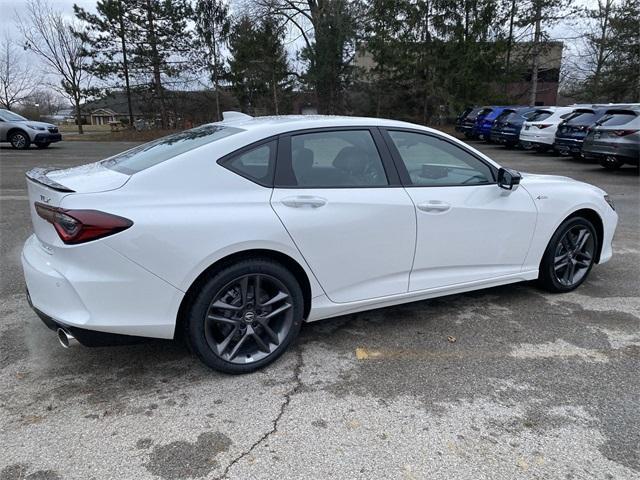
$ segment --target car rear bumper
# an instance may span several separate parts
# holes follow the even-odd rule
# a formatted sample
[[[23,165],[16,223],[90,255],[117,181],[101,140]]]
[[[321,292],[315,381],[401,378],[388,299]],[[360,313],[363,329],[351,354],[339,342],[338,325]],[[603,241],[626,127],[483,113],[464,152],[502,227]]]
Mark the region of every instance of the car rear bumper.
[[[517,144],[519,141],[519,134],[517,133],[506,132],[496,131],[491,131],[491,140],[497,143],[510,144]]]
[[[178,309],[183,296],[182,292],[121,255],[100,241],[72,247],[56,248],[43,246],[37,236],[33,235],[25,242],[22,254],[22,264],[31,304],[41,318],[46,317],[50,324],[62,325],[69,328],[140,337],[173,338]]]
[[[553,145],[555,136],[552,134],[540,133],[536,133],[532,130],[524,131],[526,130],[521,130],[519,137],[520,143],[526,146],[536,147],[537,146],[545,146],[547,147]],[[539,132],[543,132],[537,129]]]
[[[556,137],[554,144],[554,148],[559,152],[565,154],[578,154],[582,152],[583,139],[558,138]]]
[[[58,142],[62,140],[62,135],[59,133],[37,133],[32,140],[35,143],[53,143]]]
[[[583,153],[585,157],[595,159],[608,156],[614,156],[625,160],[626,162],[638,164],[640,159],[640,145],[627,144],[619,145],[612,143],[585,142],[583,146]]]

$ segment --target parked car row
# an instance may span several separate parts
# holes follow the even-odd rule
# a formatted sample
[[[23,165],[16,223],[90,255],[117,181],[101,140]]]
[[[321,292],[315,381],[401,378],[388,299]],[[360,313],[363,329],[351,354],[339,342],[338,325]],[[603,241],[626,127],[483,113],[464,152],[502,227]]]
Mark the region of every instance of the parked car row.
[[[468,139],[479,139],[487,142],[500,143],[509,148],[519,147],[544,152],[553,149],[557,154],[597,160],[603,167],[614,170],[625,164],[640,165],[640,104],[594,104],[563,107],[487,106],[467,109],[456,120],[456,130],[460,132]]]

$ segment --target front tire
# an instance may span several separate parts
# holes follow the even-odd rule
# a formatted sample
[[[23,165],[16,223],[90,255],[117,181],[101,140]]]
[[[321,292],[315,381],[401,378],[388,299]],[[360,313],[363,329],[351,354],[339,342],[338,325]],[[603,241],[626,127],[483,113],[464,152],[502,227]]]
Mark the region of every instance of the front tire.
[[[562,223],[552,237],[543,256],[539,269],[539,284],[546,290],[553,293],[564,293],[574,290],[584,282],[594,264],[598,242],[596,231],[592,223],[583,217],[573,217]]]
[[[25,132],[21,131],[17,131],[12,133],[9,137],[9,141],[14,149],[24,150],[29,148],[31,142],[29,136]]]
[[[301,288],[293,274],[277,262],[267,259],[252,259],[239,262],[222,269],[205,281],[189,307],[186,325],[186,336],[191,348],[204,363],[212,369],[231,374],[249,373],[270,364],[283,354],[299,333],[303,320],[303,296]]]

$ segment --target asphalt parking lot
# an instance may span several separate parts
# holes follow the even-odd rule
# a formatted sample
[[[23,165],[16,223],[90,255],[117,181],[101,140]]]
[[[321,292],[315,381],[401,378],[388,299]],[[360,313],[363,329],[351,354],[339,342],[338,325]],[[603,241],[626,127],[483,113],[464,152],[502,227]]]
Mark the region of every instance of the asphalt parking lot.
[[[615,201],[620,217],[612,261],[595,267],[587,283],[570,295],[549,295],[530,284],[513,285],[341,317],[305,326],[296,345],[270,368],[251,375],[229,377],[206,369],[179,344],[156,341],[129,347],[63,350],[27,305],[19,259],[22,244],[31,231],[23,172],[37,165],[72,166],[101,158],[134,145],[125,143],[63,142],[44,151],[19,152],[0,146],[1,283],[0,298],[0,479],[197,479],[201,478],[488,479],[640,479],[640,196],[638,168],[626,167],[616,172],[572,159],[474,144],[505,166],[528,172],[566,175],[603,187]]]

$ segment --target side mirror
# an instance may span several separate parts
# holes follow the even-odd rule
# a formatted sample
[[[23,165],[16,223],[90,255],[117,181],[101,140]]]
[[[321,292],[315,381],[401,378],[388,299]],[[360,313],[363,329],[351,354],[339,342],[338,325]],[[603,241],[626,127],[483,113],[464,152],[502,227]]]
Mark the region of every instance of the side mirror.
[[[498,186],[506,190],[514,190],[519,184],[522,177],[520,173],[514,170],[502,168],[500,168],[498,172]]]

